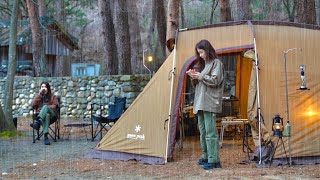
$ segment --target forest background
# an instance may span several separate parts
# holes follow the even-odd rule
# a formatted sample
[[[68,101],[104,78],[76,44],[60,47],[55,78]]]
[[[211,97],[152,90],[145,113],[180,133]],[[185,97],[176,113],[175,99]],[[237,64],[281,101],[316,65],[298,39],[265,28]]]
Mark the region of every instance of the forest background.
[[[17,26],[21,20],[29,20],[32,34],[32,48],[34,72],[35,76],[42,77],[47,76],[47,61],[44,54],[43,33],[45,27],[41,23],[41,19],[48,18],[53,18],[69,33],[78,40],[78,50],[74,51],[70,57],[59,57],[64,63],[96,63],[101,64],[100,75],[127,74],[134,74],[149,73],[143,65],[145,63],[152,72],[156,72],[174,47],[175,34],[178,29],[207,25],[222,22],[245,20],[261,20],[294,22],[317,25],[320,21],[320,0],[194,0],[0,0],[0,21],[11,21],[10,32],[9,58],[4,107],[0,107],[0,132],[7,130],[14,131],[14,126],[11,119],[5,117],[12,117],[12,103],[13,83],[15,75]],[[153,62],[144,62],[144,54],[153,54]],[[64,68],[65,64],[61,62],[59,70]]]

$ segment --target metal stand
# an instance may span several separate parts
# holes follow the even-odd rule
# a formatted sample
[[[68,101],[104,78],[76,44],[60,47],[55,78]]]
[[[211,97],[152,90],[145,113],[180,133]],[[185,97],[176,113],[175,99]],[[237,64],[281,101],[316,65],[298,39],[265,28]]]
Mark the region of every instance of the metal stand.
[[[288,163],[290,166],[288,159],[288,155],[287,157],[286,151],[282,137],[283,136],[279,137],[278,138],[278,139],[273,152],[271,158],[269,166],[270,168],[271,165],[276,151],[279,141],[281,141],[282,145],[282,147],[286,156],[287,165]]]
[[[150,75],[150,80],[152,78],[152,74],[150,69],[145,65],[145,53],[148,49],[149,48],[143,50],[143,66],[148,70]]]
[[[247,153],[248,159],[250,159],[250,153],[253,153],[253,150],[250,148],[249,143],[249,136],[251,136],[251,127],[249,123],[247,122],[245,123],[244,124],[243,140],[243,146],[242,148],[244,153]]]
[[[292,49],[284,50],[284,63],[285,79],[285,85],[286,89],[285,87],[286,93],[286,108],[287,120],[290,124],[290,117],[289,108],[288,91],[287,73],[286,58],[287,60],[286,56],[289,51],[294,50],[300,50],[300,51],[303,49],[299,48],[290,48]],[[288,164],[292,165],[291,152],[291,138],[289,135],[288,139],[289,157],[289,161],[290,163]]]

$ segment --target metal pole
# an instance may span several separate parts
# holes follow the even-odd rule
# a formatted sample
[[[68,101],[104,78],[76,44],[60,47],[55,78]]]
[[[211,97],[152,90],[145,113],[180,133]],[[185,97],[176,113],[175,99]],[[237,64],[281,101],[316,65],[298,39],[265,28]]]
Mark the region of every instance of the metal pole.
[[[286,89],[285,87],[286,93],[286,112],[287,120],[290,124],[289,111],[288,96],[288,90],[287,75],[286,59],[286,55],[288,51],[284,51],[284,62],[285,78],[285,85]],[[289,163],[291,167],[291,155],[290,140],[290,136],[286,138],[288,138],[288,143],[289,159]]]
[[[165,163],[167,163],[168,159],[169,142],[170,136],[169,138],[170,132],[170,125],[172,117],[171,110],[172,106],[173,92],[173,88],[174,82],[175,70],[174,72],[176,61],[175,63],[176,59],[176,45],[174,45],[174,52],[173,50],[174,55],[172,64],[171,81],[170,90],[170,94],[169,111],[168,124],[167,135],[166,148],[165,159]]]
[[[261,114],[260,99],[259,76],[259,69],[258,58],[257,54],[256,41],[255,37],[253,38],[254,42],[255,58],[255,65],[256,75],[257,91],[257,102],[258,114],[259,130],[259,144],[260,148],[259,149],[259,164],[262,164],[262,145],[261,140],[262,142],[261,131]]]
[[[169,138],[170,132],[170,128],[172,117],[172,105],[174,89],[173,90],[175,74],[176,67],[176,63],[177,57],[176,59],[177,43],[178,43],[177,41],[179,30],[180,29],[177,29],[175,35],[175,42],[174,46],[173,55],[172,68],[170,72],[171,72],[171,76],[170,95],[169,108],[168,113],[169,111],[168,122],[167,137],[166,146],[165,159],[165,163],[167,163],[168,159],[169,144],[170,136]]]
[[[289,51],[299,49],[297,48],[292,48],[287,50],[284,50],[284,64],[285,78],[286,94],[286,112],[287,120],[290,124],[290,118],[288,96],[288,91],[287,74],[286,57],[286,55]],[[286,138],[288,138],[288,144],[289,158],[289,162],[290,166],[292,165],[291,152],[291,145],[290,141],[291,139],[291,135],[290,135]]]
[[[149,49],[144,49],[143,52],[143,66],[148,70],[150,75],[150,80],[152,76],[151,70],[145,65],[145,52]]]
[[[261,112],[260,99],[260,95],[259,78],[259,72],[258,55],[256,41],[254,28],[251,22],[252,21],[248,21],[248,24],[251,28],[252,33],[253,37],[254,44],[255,58],[255,69],[256,73],[257,93],[257,107],[258,113],[259,131],[259,147],[260,145],[259,152],[259,164],[262,164],[262,146],[261,125]]]

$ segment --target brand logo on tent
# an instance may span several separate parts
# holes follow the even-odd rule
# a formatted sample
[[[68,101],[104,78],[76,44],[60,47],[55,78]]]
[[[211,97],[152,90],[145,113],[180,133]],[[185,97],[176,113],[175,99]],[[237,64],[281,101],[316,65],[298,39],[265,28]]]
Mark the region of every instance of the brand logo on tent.
[[[135,128],[135,132],[140,132],[141,128],[140,124],[139,126],[138,124]]]
[[[134,139],[141,140],[145,140],[145,135],[143,134],[127,134],[127,139]],[[136,125],[138,126],[135,126],[134,130],[136,133],[140,132],[142,127],[140,125]]]

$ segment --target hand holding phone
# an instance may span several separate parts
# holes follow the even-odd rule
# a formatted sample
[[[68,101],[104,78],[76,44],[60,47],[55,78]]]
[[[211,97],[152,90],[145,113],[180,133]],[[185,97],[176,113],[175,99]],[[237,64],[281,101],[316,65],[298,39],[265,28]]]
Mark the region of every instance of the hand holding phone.
[[[198,79],[199,72],[198,72],[194,69],[189,69],[186,73],[193,79]]]
[[[44,89],[40,89],[40,94],[43,95],[45,94],[46,90]]]

